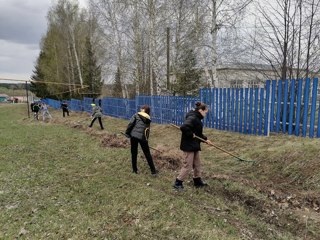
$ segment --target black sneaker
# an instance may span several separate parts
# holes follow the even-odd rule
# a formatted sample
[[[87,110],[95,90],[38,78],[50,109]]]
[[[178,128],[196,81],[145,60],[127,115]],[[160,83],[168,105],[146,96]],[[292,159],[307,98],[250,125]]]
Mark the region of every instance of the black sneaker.
[[[176,179],[174,184],[173,187],[174,189],[180,191],[178,190],[183,190],[184,188],[183,183],[184,182],[178,179]]]
[[[196,188],[200,188],[208,186],[208,184],[202,181],[203,180],[199,177],[197,178],[193,178],[194,184],[194,185]]]

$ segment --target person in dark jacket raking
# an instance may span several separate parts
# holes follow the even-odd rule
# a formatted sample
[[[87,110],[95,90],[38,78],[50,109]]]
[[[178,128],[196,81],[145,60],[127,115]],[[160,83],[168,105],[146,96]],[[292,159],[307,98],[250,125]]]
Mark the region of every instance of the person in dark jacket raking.
[[[191,170],[193,169],[193,179],[195,187],[203,187],[208,185],[202,181],[201,176],[201,172],[200,153],[201,149],[200,145],[201,141],[194,136],[204,139],[206,144],[212,144],[203,133],[203,127],[202,120],[206,115],[208,111],[207,106],[203,103],[197,101],[195,109],[187,113],[185,121],[183,125],[181,125],[180,129],[182,133],[180,148],[183,151],[184,155],[183,167],[181,169],[179,174],[176,179],[174,184],[174,188],[181,191],[184,187],[183,182]]]
[[[150,108],[147,104],[141,107],[140,111],[132,116],[125,132],[125,135],[130,138],[131,148],[132,165],[133,173],[138,173],[137,162],[138,148],[138,144],[140,144],[146,158],[152,174],[153,176],[157,176],[157,171],[155,168],[148,143],[148,138],[149,138],[151,118],[150,117]]]

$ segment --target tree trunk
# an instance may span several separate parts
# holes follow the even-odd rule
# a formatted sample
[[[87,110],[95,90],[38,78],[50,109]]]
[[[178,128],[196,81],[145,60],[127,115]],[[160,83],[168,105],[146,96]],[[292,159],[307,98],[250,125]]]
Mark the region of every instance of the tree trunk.
[[[72,30],[70,26],[70,33],[72,44],[71,42],[73,51],[75,57],[77,69],[79,77],[79,79],[81,87],[83,87],[83,81],[82,77],[81,68],[79,60],[77,51],[76,46],[74,33],[73,28]]]
[[[217,52],[216,48],[217,36],[217,17],[216,0],[212,0],[212,24],[211,28],[212,42],[212,68],[211,66],[212,73],[212,78],[211,87],[220,87],[220,85],[217,76]]]

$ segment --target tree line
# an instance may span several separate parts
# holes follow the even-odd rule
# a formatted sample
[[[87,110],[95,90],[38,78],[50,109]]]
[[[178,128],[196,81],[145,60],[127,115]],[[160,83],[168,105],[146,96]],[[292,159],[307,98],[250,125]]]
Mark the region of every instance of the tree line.
[[[32,89],[39,97],[65,98],[97,97],[103,90],[103,83],[108,83],[109,93],[116,97],[132,97],[138,94],[151,95],[167,94],[196,95],[199,87],[221,87],[217,70],[220,64],[245,64],[270,66],[278,79],[312,77],[319,73],[320,65],[319,60],[319,8],[320,0],[200,0],[90,0],[88,8],[80,8],[78,1],[60,0],[48,12],[48,29],[40,44],[40,51],[32,78]]]

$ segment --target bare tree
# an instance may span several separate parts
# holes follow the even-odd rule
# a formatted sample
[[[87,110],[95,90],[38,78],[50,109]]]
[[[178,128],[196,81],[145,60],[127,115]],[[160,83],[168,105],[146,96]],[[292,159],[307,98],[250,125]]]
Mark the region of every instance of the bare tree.
[[[318,31],[319,18],[316,16],[319,15],[319,0],[278,0],[274,2],[268,2],[266,1],[257,3],[256,8],[257,12],[258,26],[256,27],[254,35],[256,40],[254,49],[256,62],[265,63],[271,65],[279,79],[308,77],[311,71],[314,73],[319,66],[315,59],[319,54],[319,49],[317,42],[319,30]]]

